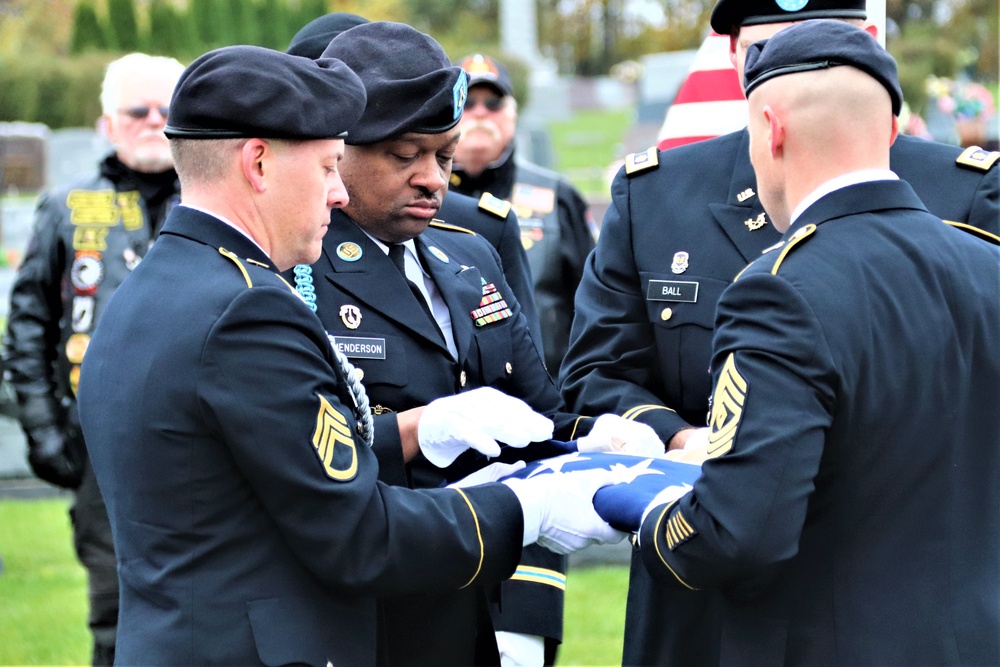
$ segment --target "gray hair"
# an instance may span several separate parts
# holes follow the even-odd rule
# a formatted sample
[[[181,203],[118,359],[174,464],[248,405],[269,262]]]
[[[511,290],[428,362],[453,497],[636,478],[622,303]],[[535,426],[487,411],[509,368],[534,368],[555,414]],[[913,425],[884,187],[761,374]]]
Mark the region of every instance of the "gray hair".
[[[151,56],[143,53],[135,52],[117,59],[108,64],[101,88],[100,99],[103,114],[110,115],[117,111],[121,93],[121,82],[127,74],[139,72],[152,77],[162,76],[167,79],[171,78],[176,82],[186,67],[174,58],[159,56]]]

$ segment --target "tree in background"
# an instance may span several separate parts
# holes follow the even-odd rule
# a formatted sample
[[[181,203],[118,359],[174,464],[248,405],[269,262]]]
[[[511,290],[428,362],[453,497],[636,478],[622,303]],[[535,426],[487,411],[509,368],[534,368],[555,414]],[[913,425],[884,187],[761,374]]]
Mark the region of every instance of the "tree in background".
[[[72,39],[70,47],[70,53],[75,55],[91,51],[98,51],[107,50],[107,42],[105,33],[99,21],[95,8],[89,0],[80,0],[74,8],[72,32]]]
[[[111,29],[110,34],[113,38],[115,48],[122,52],[130,52],[138,50],[140,46],[139,36],[135,5],[133,0],[107,0],[109,24]]]

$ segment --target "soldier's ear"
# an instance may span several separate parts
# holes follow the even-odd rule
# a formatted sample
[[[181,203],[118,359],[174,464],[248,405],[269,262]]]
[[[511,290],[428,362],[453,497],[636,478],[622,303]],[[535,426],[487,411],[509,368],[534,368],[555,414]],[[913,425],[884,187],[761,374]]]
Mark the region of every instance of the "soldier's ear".
[[[877,40],[879,31],[877,25],[870,22],[866,22],[862,28]]]
[[[261,193],[266,190],[264,159],[273,153],[269,144],[261,139],[254,138],[247,141],[243,144],[241,151],[241,162],[244,177],[255,191]]]

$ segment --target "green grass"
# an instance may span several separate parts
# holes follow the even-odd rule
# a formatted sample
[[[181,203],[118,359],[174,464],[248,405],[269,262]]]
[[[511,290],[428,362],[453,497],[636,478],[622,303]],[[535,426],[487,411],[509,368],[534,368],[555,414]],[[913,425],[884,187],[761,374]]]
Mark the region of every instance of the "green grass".
[[[557,163],[555,169],[569,179],[587,199],[608,197],[608,186],[604,178],[604,171],[619,155],[622,140],[631,123],[632,111],[625,109],[612,111],[592,110],[577,112],[565,121],[552,122],[548,126]]]
[[[60,499],[25,501],[5,500],[0,503],[0,554],[5,564],[0,580],[0,665],[86,665],[90,659],[90,638],[86,623],[87,609],[85,572],[76,559],[73,549],[68,514],[68,500]]]
[[[4,570],[0,577],[0,665],[85,665],[90,659],[90,639],[86,624],[87,607],[85,574],[73,552],[66,500],[0,500],[0,554],[4,562]],[[556,662],[561,666],[620,665],[628,573],[627,566],[576,567],[570,571],[567,583],[564,642]]]

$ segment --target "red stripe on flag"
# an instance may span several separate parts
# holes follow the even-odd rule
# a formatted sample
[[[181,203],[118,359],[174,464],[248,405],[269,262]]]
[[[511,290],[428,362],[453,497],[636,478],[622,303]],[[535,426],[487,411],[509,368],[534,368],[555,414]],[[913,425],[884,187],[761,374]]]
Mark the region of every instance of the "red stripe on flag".
[[[723,70],[694,71],[689,74],[677,94],[673,104],[682,104],[694,102],[726,101],[743,99],[743,94],[735,68]]]
[[[704,140],[713,138],[718,135],[710,135],[706,136],[690,136],[665,139],[657,144],[657,148],[660,150],[664,150]]]

